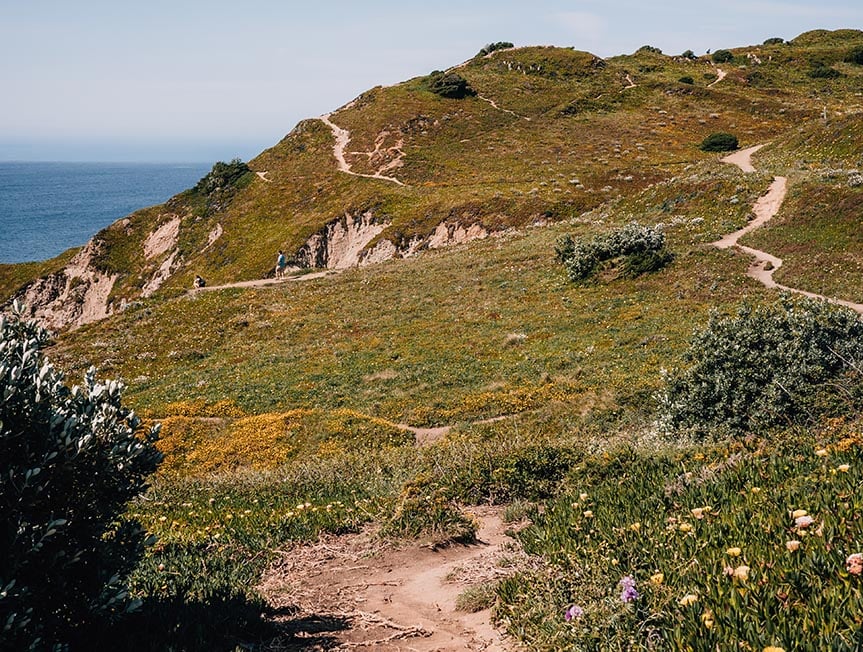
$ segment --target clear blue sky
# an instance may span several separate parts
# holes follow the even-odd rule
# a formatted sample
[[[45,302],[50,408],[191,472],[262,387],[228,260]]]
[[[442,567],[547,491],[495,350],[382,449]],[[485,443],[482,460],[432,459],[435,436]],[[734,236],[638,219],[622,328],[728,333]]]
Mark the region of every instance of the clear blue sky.
[[[239,156],[247,160],[282,138],[299,120],[333,110],[374,85],[390,84],[454,65],[474,55],[485,43],[504,40],[520,45],[549,44],[574,47],[605,56],[632,52],[646,43],[674,53],[756,44],[773,35],[789,39],[808,29],[863,28],[862,0],[664,0],[540,0],[366,1],[218,0],[1,0],[0,19],[0,160],[65,160],[212,161]]]

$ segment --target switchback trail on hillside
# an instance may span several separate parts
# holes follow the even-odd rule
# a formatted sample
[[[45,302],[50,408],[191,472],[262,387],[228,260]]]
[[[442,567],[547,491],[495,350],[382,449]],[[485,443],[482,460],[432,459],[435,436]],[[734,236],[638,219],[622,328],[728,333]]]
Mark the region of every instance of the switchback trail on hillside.
[[[336,159],[338,168],[341,172],[355,176],[383,180],[402,186],[406,185],[401,181],[394,177],[385,175],[381,173],[384,170],[389,170],[396,166],[392,162],[374,174],[365,174],[352,171],[351,166],[347,161],[345,157],[345,151],[351,139],[349,131],[334,124],[330,119],[333,113],[322,115],[319,119],[330,128],[334,136],[335,142],[333,149],[333,154]]]
[[[767,193],[758,199],[753,206],[754,219],[743,228],[730,234],[711,244],[720,249],[735,248],[755,258],[747,270],[747,276],[758,281],[768,288],[773,288],[813,298],[820,299],[845,306],[863,315],[863,304],[842,300],[779,284],[773,278],[773,273],[784,264],[782,259],[763,251],[740,245],[737,241],[744,235],[758,229],[778,213],[786,194],[787,186],[787,177],[776,176],[770,186]],[[751,161],[751,156],[765,145],[761,144],[735,152],[721,159],[722,162],[738,166],[745,174],[756,171]]]

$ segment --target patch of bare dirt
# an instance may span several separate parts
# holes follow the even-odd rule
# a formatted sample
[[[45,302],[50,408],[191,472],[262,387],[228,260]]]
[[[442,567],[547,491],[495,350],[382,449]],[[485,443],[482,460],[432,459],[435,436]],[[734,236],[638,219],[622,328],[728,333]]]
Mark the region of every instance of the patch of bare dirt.
[[[370,530],[359,534],[334,538],[283,553],[283,559],[266,573],[259,588],[272,607],[282,614],[279,624],[294,637],[294,643],[272,641],[270,650],[294,649],[296,639],[309,640],[308,650],[349,649],[388,651],[414,650],[420,652],[465,650],[499,652],[515,648],[514,644],[492,626],[488,609],[471,614],[455,610],[456,598],[468,587],[500,578],[505,572],[499,560],[519,554],[506,549],[511,539],[506,536],[500,508],[482,507],[472,509],[480,523],[477,543],[468,545],[454,544],[438,548],[412,543],[398,549],[384,543]]]

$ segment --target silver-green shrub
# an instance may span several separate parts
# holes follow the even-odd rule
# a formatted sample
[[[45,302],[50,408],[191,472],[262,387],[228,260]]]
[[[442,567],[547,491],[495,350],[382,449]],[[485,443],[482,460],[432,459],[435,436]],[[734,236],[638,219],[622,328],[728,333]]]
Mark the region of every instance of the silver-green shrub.
[[[124,505],[145,488],[145,478],[156,469],[160,456],[154,445],[159,428],[142,429],[140,420],[121,404],[121,383],[96,381],[94,369],[88,370],[83,386],[66,387],[62,374],[43,358],[42,350],[48,341],[48,333],[34,323],[21,320],[23,309],[17,305],[13,315],[0,315],[0,537],[0,640],[4,649],[26,650],[86,648],[105,624],[135,607],[122,582],[142,551],[146,538],[138,524],[123,517]]]
[[[563,263],[571,280],[578,281],[588,278],[602,262],[621,257],[628,257],[661,252],[665,245],[665,236],[659,227],[647,226],[632,222],[607,234],[602,234],[590,240],[575,241],[571,236],[566,235],[558,239],[555,249],[557,259]],[[667,256],[662,264],[667,264],[671,258]]]
[[[837,416],[858,411],[863,395],[863,322],[851,309],[811,299],[794,300],[784,295],[777,303],[761,307],[744,306],[732,317],[712,316],[707,327],[693,336],[686,358],[691,366],[668,376],[666,388],[660,396],[660,422],[667,431],[746,433],[773,426],[813,421],[822,416]]]

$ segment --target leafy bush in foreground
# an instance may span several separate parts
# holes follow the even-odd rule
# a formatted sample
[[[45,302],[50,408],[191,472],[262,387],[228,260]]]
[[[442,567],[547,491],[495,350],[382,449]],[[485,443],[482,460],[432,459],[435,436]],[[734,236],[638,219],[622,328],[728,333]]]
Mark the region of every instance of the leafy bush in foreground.
[[[671,255],[664,250],[665,236],[658,227],[644,226],[633,222],[608,234],[604,234],[587,241],[576,241],[569,235],[558,238],[555,249],[557,259],[563,263],[571,280],[576,281],[588,278],[601,263],[620,257],[637,257],[637,260],[624,261],[624,273],[630,276],[636,276],[645,271],[655,271],[671,261]]]
[[[88,371],[83,388],[63,385],[63,376],[42,358],[41,351],[49,337],[44,329],[13,317],[0,316],[0,508],[2,512],[0,535],[0,615],[3,643],[15,649],[39,649],[88,640],[102,624],[138,606],[128,599],[123,580],[140,555],[146,538],[138,523],[121,515],[126,503],[143,490],[146,477],[156,469],[160,456],[153,444],[158,430],[142,431],[139,419],[121,405],[121,385],[113,381],[97,382],[93,370]]]
[[[533,650],[688,650],[695,652],[738,649],[813,652],[828,650],[851,652],[863,647],[863,577],[860,542],[863,537],[863,495],[859,490],[863,465],[863,441],[859,422],[814,437],[808,432],[793,434],[775,445],[757,441],[713,448],[664,453],[619,450],[586,460],[569,479],[573,490],[550,503],[520,535],[527,554],[543,556],[545,567],[502,581],[496,618]]]
[[[706,137],[699,146],[702,151],[711,152],[716,152],[731,151],[735,150],[739,147],[739,143],[737,137],[731,134],[723,132],[717,132]]]
[[[811,420],[821,414],[853,411],[861,403],[861,371],[863,367],[863,323],[855,313],[845,308],[809,299],[797,301],[785,297],[770,306],[755,308],[745,306],[733,317],[712,316],[707,327],[694,335],[686,358],[693,366],[670,377],[665,392],[660,398],[660,421],[667,430],[703,430],[715,428],[737,433],[754,432],[763,427]]]

